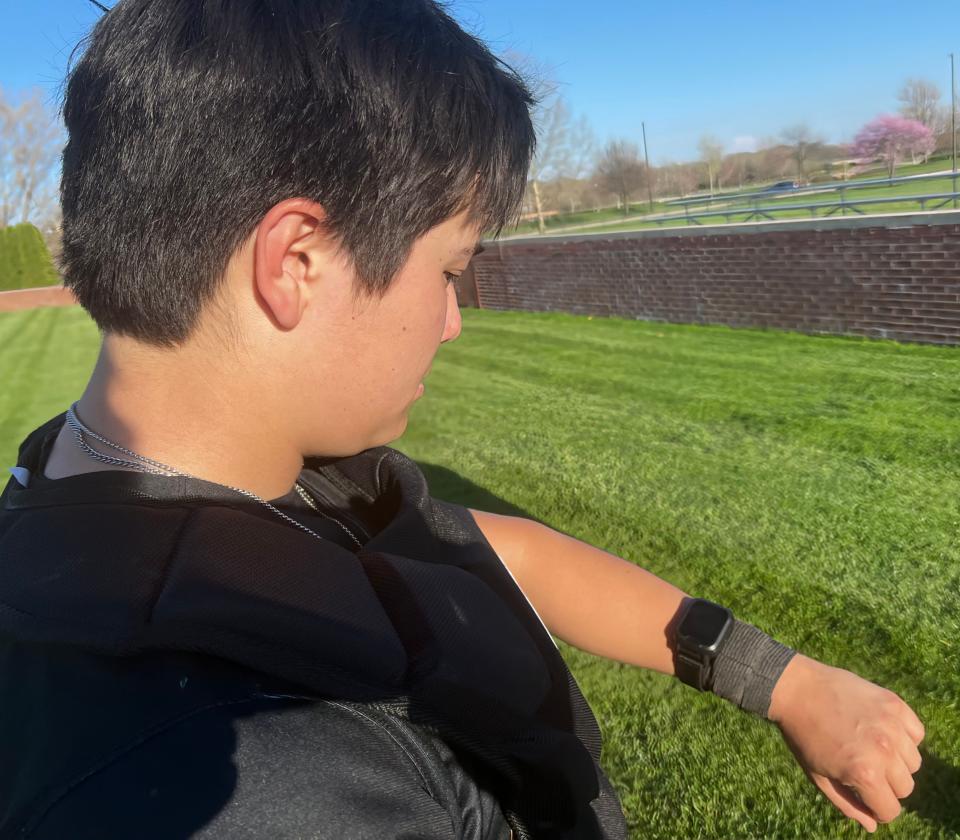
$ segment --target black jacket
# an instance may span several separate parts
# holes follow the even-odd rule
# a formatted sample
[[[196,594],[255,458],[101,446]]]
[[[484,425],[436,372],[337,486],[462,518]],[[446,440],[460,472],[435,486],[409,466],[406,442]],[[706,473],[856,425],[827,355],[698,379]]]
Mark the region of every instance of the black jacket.
[[[21,447],[17,471],[0,498],[0,838],[429,838],[626,837],[626,829],[617,796],[599,766],[600,730],[550,636],[466,509],[430,498],[420,469],[397,451],[382,446],[348,459],[308,459],[300,478],[365,544],[359,553],[339,527],[285,496],[284,510],[322,535],[321,542],[232,491],[200,480],[117,471],[91,473],[53,481],[42,477],[47,454],[64,421],[63,413],[31,433]]]

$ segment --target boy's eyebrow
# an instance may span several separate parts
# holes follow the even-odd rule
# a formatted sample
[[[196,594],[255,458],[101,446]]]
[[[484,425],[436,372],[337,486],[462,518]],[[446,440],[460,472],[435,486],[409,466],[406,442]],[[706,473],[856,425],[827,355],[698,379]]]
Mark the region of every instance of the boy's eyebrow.
[[[478,243],[475,248],[466,248],[461,252],[463,256],[471,257],[476,256],[485,251],[484,246],[480,243]]]

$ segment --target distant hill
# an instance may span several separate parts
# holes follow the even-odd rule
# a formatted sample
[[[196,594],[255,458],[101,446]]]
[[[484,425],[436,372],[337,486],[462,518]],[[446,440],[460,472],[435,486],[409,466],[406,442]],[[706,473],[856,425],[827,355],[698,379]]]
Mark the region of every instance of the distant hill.
[[[60,283],[60,278],[41,234],[39,230],[31,224],[25,223],[0,229],[0,291],[55,285]]]

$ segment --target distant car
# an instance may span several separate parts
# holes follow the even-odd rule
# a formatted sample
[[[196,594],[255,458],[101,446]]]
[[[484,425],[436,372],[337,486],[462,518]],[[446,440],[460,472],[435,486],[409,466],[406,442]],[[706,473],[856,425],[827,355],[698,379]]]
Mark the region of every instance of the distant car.
[[[797,189],[800,187],[799,181],[793,180],[786,180],[782,181],[779,181],[767,187],[762,191],[766,192],[779,192]]]

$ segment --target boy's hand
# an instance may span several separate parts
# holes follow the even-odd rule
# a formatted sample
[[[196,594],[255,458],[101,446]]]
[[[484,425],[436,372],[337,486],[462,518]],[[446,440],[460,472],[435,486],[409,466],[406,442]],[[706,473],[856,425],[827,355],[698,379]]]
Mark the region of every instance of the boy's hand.
[[[924,737],[924,726],[914,712],[899,696],[848,671],[832,667],[797,653],[774,688],[768,715],[779,726],[788,745],[811,780],[843,814],[858,821],[869,833],[875,831],[878,822],[891,822],[901,811],[900,799],[908,797],[914,787],[913,775],[920,768],[921,758],[917,747]]]

